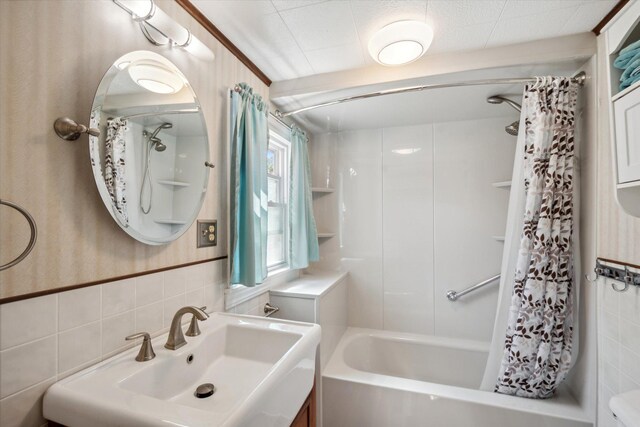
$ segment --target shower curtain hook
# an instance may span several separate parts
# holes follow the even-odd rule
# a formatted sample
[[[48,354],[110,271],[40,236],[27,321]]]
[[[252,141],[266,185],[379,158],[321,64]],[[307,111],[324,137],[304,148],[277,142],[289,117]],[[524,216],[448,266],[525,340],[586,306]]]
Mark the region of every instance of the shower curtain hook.
[[[598,278],[598,274],[594,272],[595,273],[585,274],[584,278],[590,283],[594,283],[596,282]]]
[[[625,281],[624,286],[623,288],[617,288],[615,283],[611,283],[611,286],[614,291],[619,292],[623,292],[627,291],[629,287],[629,283]]]

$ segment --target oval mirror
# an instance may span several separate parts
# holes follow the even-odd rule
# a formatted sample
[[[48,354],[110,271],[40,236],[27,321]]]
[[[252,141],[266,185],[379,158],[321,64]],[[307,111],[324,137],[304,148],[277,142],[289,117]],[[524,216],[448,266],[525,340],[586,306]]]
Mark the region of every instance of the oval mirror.
[[[206,125],[198,99],[186,78],[172,62],[157,54],[146,51],[135,51],[122,56],[108,70],[99,85],[91,110],[91,126],[100,129],[100,137],[90,137],[90,154],[95,181],[103,201],[114,220],[131,236],[144,243],[154,245],[165,244],[176,239],[188,229],[199,213],[207,188],[209,169],[205,164],[209,157],[209,146]]]

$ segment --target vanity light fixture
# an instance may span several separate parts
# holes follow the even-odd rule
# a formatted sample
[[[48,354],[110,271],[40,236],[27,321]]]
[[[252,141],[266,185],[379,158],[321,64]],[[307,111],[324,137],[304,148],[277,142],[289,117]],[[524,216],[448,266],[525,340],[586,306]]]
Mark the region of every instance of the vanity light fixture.
[[[175,73],[160,66],[154,64],[137,62],[129,65],[128,70],[129,75],[134,82],[140,86],[152,92],[162,94],[173,94],[179,92],[184,86],[184,81]]]
[[[433,31],[430,26],[423,22],[406,20],[392,23],[382,28],[375,33],[369,42],[368,49],[370,54],[374,60],[381,64],[394,66],[406,64],[416,60],[422,56],[430,46],[433,39]]]
[[[215,57],[212,51],[199,40],[188,30],[176,22],[156,5],[153,0],[113,0],[113,2],[128,13],[134,21],[138,23],[143,34],[149,42],[157,46],[163,46],[167,45],[183,48],[195,56],[205,60],[212,61]]]

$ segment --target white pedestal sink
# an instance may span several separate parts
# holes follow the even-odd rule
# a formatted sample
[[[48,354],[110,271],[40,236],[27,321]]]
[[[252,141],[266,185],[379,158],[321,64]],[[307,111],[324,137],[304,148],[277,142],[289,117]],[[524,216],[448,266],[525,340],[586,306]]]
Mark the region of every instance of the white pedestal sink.
[[[139,350],[135,348],[73,375],[51,386],[44,397],[43,409],[45,418],[70,427],[81,426],[103,427],[112,426],[233,426],[252,427],[289,426],[313,386],[316,350],[320,337],[320,327],[316,325],[248,316],[216,313],[200,324],[202,334],[196,337],[187,337],[187,344],[175,351],[165,349],[166,334],[153,340],[156,358],[147,362],[136,362],[134,358]],[[216,389],[214,394],[205,398],[195,397],[195,388],[204,383],[213,383]]]

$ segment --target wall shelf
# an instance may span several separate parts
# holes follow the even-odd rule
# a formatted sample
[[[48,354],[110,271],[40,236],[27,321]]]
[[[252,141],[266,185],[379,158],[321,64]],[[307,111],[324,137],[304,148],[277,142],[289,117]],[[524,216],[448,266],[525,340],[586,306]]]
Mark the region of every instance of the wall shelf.
[[[176,225],[183,225],[187,223],[187,222],[182,220],[162,219],[155,219],[154,222],[159,224]]]
[[[640,81],[639,81],[628,87],[622,91],[616,94],[611,98],[612,102],[613,102],[621,98],[627,94],[631,92],[637,88],[640,87]]]
[[[497,182],[492,183],[492,186],[496,188],[500,188],[507,189],[511,188],[512,182],[510,179],[509,181],[505,181]]]
[[[174,186],[177,187],[187,187],[191,185],[190,183],[178,181],[168,180],[158,180],[157,182],[161,184]]]
[[[320,194],[332,193],[336,190],[333,188],[314,187],[312,187],[312,192]]]
[[[620,189],[638,187],[640,187],[640,180],[636,181],[634,181],[618,184],[617,183],[617,188]]]
[[[504,242],[505,240],[505,236],[491,236],[491,238],[499,242]]]
[[[335,233],[317,233],[318,240],[319,239],[331,238],[335,236]]]

